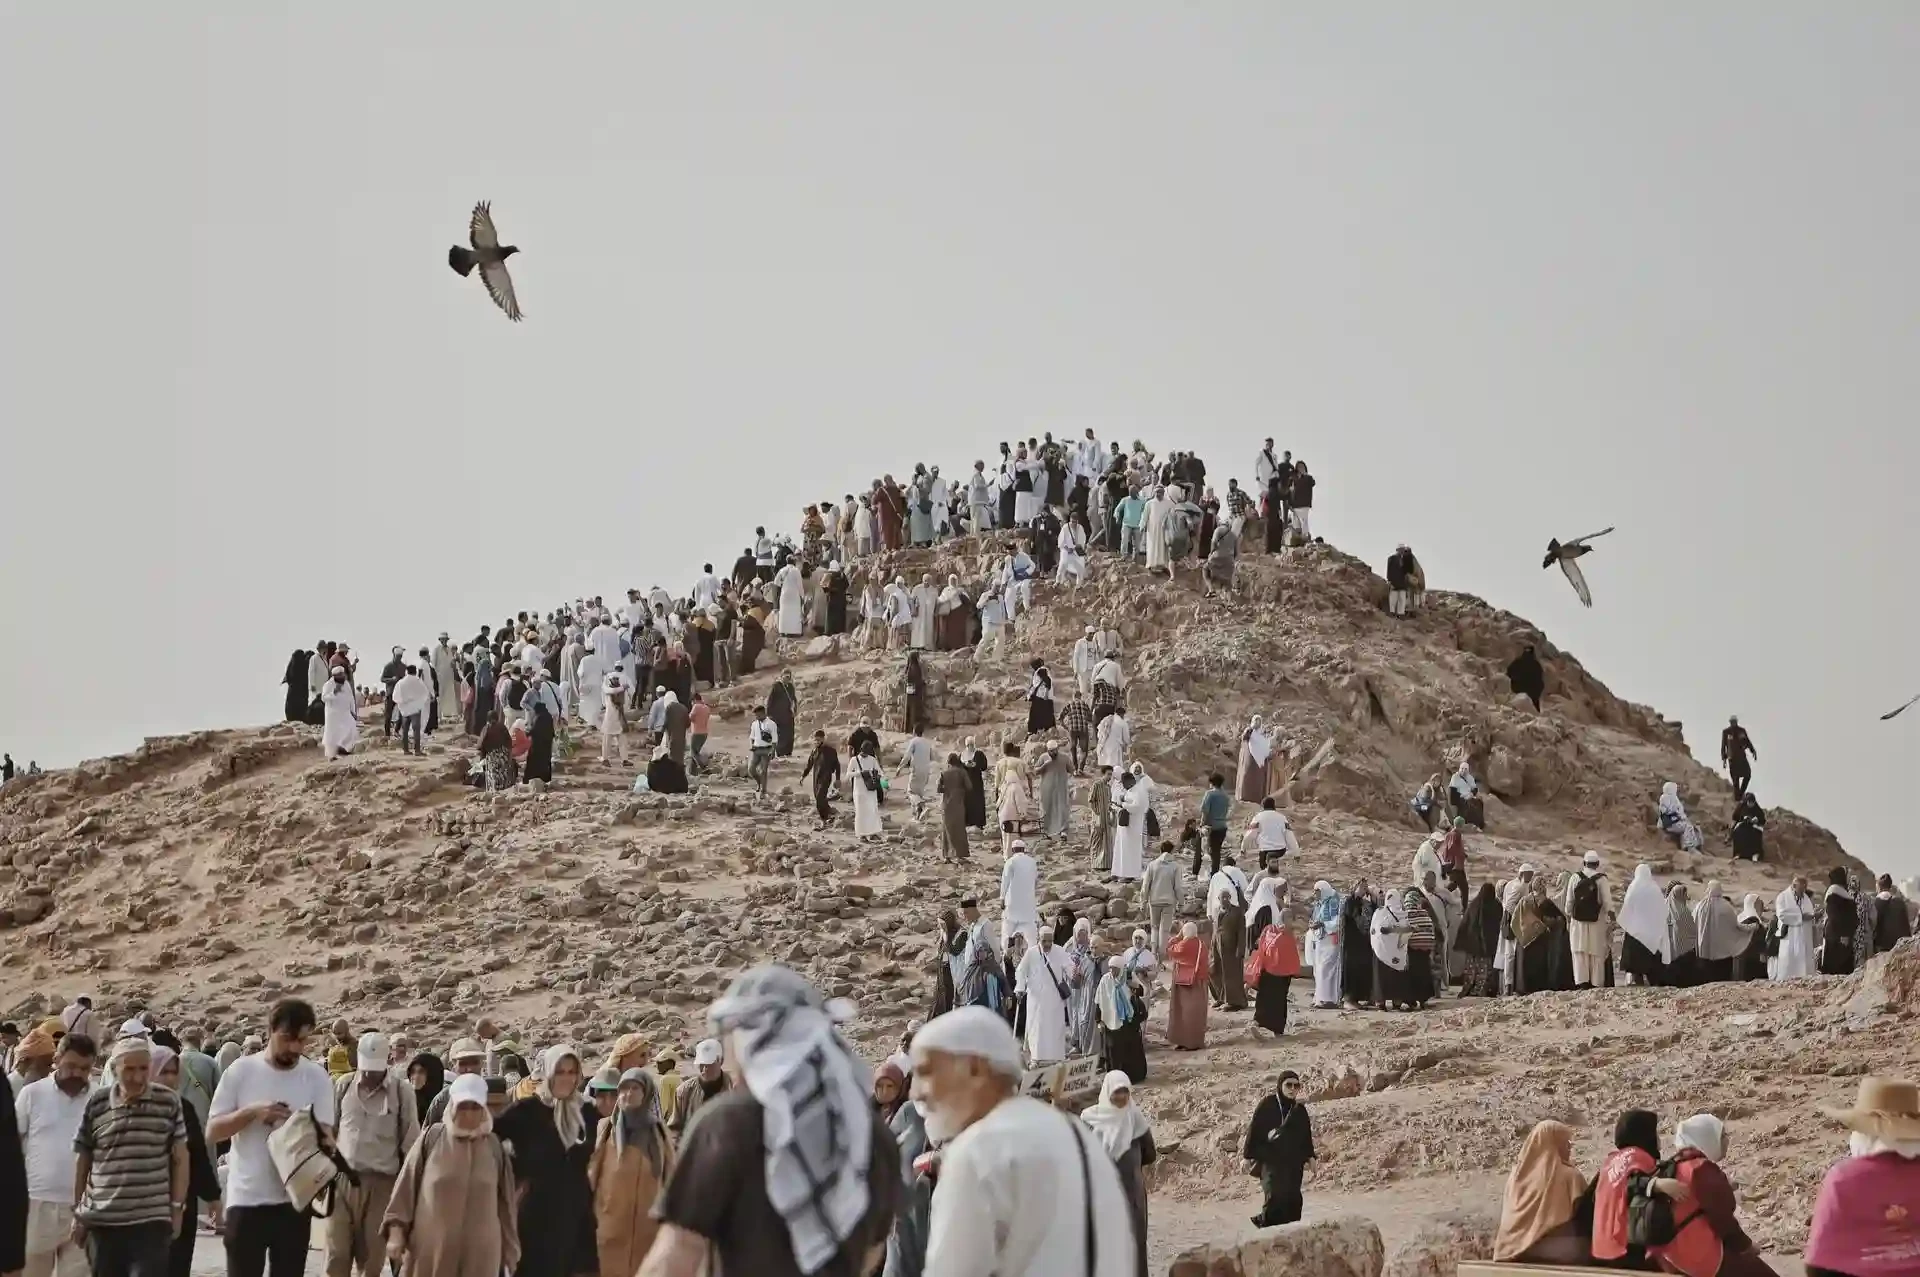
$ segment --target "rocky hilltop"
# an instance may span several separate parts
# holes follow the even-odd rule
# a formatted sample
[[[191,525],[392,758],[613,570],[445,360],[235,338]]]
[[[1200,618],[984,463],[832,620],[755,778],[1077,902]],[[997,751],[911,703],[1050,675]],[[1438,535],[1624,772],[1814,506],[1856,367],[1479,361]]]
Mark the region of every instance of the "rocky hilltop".
[[[890,802],[885,842],[856,845],[847,808],[836,830],[816,831],[796,758],[776,764],[771,802],[756,803],[745,775],[745,721],[772,678],[791,670],[799,692],[799,729],[842,740],[863,715],[883,728],[892,765],[902,724],[899,658],[858,652],[846,637],[781,642],[746,682],[713,692],[713,769],[693,796],[632,795],[632,771],[601,766],[592,735],[545,790],[487,797],[462,785],[472,741],[444,737],[415,759],[373,735],[349,761],[322,763],[314,729],[292,724],[151,739],[132,753],[13,782],[0,791],[0,1010],[18,1019],[90,992],[110,1019],[137,1005],[238,1033],[280,995],[301,994],[332,1015],[442,1044],[485,1012],[524,1042],[570,1041],[591,1050],[632,1029],[683,1047],[700,1034],[704,1005],[742,965],[778,958],[863,1006],[855,1037],[876,1056],[927,1006],[937,913],[966,891],[997,895],[997,838],[963,870],[939,864],[937,829]],[[1173,582],[1102,559],[1099,580],[1075,593],[1042,585],[1005,661],[978,664],[967,651],[926,657],[937,751],[1024,737],[1026,662],[1044,656],[1064,679],[1069,646],[1087,623],[1110,623],[1123,634],[1137,752],[1173,812],[1191,804],[1211,770],[1232,771],[1240,731],[1255,712],[1280,730],[1282,794],[1303,848],[1286,870],[1298,891],[1316,878],[1403,881],[1422,831],[1407,802],[1419,783],[1469,757],[1489,790],[1487,834],[1470,840],[1471,879],[1504,878],[1523,859],[1558,874],[1597,849],[1620,887],[1640,859],[1684,879],[1774,894],[1789,871],[1858,866],[1827,831],[1791,812],[1770,808],[1766,866],[1724,860],[1732,790],[1687,752],[1680,725],[1621,698],[1532,624],[1468,595],[1434,591],[1412,619],[1385,614],[1386,583],[1356,559],[1318,544],[1277,559],[1243,558],[1237,594],[1205,600],[1189,567]],[[1748,1228],[1767,1246],[1797,1248],[1819,1172],[1844,1143],[1812,1113],[1868,1068],[1916,1073],[1914,953],[1891,979],[1689,991],[1615,990],[1454,1004],[1421,1016],[1303,1011],[1297,1036],[1255,1039],[1245,1014],[1215,1014],[1205,1052],[1156,1051],[1144,1100],[1171,1152],[1158,1173],[1155,1254],[1245,1231],[1253,1182],[1238,1175],[1236,1132],[1277,1066],[1297,1067],[1318,1086],[1321,1163],[1307,1190],[1313,1211],[1367,1208],[1396,1245],[1445,1212],[1497,1210],[1499,1180],[1529,1123],[1553,1115],[1583,1131],[1590,1166],[1619,1108],[1652,1103],[1670,1120],[1706,1108],[1730,1118]],[[1090,863],[1082,780],[1066,845],[1035,839],[1047,901],[1068,901],[1121,944],[1142,909]],[[1686,864],[1654,830],[1654,801],[1666,780],[1677,781],[1712,854]],[[1524,643],[1535,644],[1549,680],[1542,712],[1509,693],[1503,668]],[[975,575],[988,548],[968,540],[952,551],[897,554],[899,572]]]

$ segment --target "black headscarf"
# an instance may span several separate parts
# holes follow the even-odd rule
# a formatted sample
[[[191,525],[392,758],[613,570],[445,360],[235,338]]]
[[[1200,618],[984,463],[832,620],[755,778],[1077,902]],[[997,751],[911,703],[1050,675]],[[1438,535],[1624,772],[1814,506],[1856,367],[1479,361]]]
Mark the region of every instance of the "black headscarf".
[[[1658,1116],[1651,1111],[1640,1109],[1629,1109],[1622,1113],[1616,1124],[1615,1133],[1615,1145],[1617,1149],[1638,1148],[1657,1160],[1659,1156],[1659,1129]]]
[[[1483,882],[1477,894],[1467,907],[1460,932],[1460,949],[1465,955],[1492,960],[1497,950],[1504,909],[1492,882]]]
[[[1056,946],[1065,946],[1071,941],[1077,920],[1077,914],[1070,908],[1062,904],[1057,916],[1054,927],[1054,938]]]
[[[429,1052],[421,1052],[408,1064],[407,1075],[410,1082],[414,1068],[425,1069],[427,1076],[427,1085],[415,1091],[419,1120],[424,1124],[432,1102],[445,1086],[445,1067],[439,1057]]]

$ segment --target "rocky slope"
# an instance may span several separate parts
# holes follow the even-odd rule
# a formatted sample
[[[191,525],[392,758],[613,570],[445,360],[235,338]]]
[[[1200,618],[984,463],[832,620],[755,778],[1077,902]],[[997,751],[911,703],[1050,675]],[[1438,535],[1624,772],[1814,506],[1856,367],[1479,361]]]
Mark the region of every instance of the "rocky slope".
[[[300,993],[334,1014],[442,1043],[489,1013],[522,1040],[600,1046],[627,1029],[684,1046],[700,1034],[703,1005],[745,963],[779,958],[863,1005],[855,1036],[877,1056],[925,1006],[937,912],[965,891],[997,894],[998,840],[961,871],[938,864],[937,833],[892,802],[884,844],[855,845],[849,810],[828,833],[816,831],[794,760],[776,766],[773,802],[755,803],[744,774],[746,716],[781,667],[795,674],[803,738],[818,726],[838,740],[865,714],[888,730],[901,726],[898,658],[856,653],[846,639],[784,643],[748,682],[713,693],[715,770],[693,797],[636,797],[590,744],[560,766],[554,787],[491,799],[459,785],[471,741],[443,739],[409,759],[374,735],[350,761],[322,764],[312,729],[291,725],[151,739],[133,753],[10,783],[0,794],[0,1010],[17,1019],[88,991],[111,1019],[137,1005],[238,1033],[278,995]],[[1771,896],[1792,869],[1860,868],[1825,830],[1786,810],[1769,811],[1769,864],[1760,869],[1723,860],[1731,789],[1687,753],[1678,724],[1620,698],[1536,628],[1471,596],[1434,592],[1414,619],[1387,616],[1384,581],[1338,550],[1319,546],[1244,562],[1237,596],[1203,600],[1190,568],[1172,583],[1102,561],[1100,580],[1075,594],[1042,587],[1006,661],[978,665],[968,652],[928,656],[936,749],[1023,736],[1026,660],[1043,655],[1065,679],[1068,647],[1086,623],[1111,622],[1123,633],[1138,753],[1174,811],[1191,803],[1211,769],[1231,772],[1240,728],[1257,712],[1282,732],[1284,796],[1304,848],[1292,881],[1402,880],[1421,832],[1406,803],[1417,784],[1468,755],[1491,790],[1487,836],[1471,839],[1472,879],[1505,877],[1521,859],[1563,873],[1593,847],[1623,884],[1634,862]],[[1709,1107],[1733,1119],[1733,1170],[1764,1243],[1795,1247],[1819,1171],[1842,1143],[1811,1114],[1864,1069],[1920,1070],[1912,976],[1876,1011],[1817,985],[1563,994],[1489,1004],[1453,1003],[1422,1017],[1303,1012],[1299,1036],[1255,1041],[1245,1015],[1216,1016],[1206,1052],[1157,1055],[1145,1101],[1172,1147],[1155,1192],[1184,1204],[1159,1216],[1155,1253],[1245,1219],[1253,1182],[1238,1176],[1231,1140],[1276,1066],[1298,1067],[1321,1089],[1322,1162],[1308,1195],[1406,1193],[1436,1210],[1497,1205],[1498,1180],[1528,1123],[1555,1115],[1585,1131],[1589,1164],[1619,1107],[1651,1100],[1668,1118]],[[1090,865],[1082,808],[1065,847],[1036,840],[1047,896],[1092,913],[1120,944],[1140,910]],[[1653,802],[1665,780],[1677,780],[1715,855],[1685,866],[1653,829]],[[1528,641],[1549,670],[1544,712],[1508,695],[1503,666]],[[974,573],[980,546],[965,555],[906,553],[888,570]]]

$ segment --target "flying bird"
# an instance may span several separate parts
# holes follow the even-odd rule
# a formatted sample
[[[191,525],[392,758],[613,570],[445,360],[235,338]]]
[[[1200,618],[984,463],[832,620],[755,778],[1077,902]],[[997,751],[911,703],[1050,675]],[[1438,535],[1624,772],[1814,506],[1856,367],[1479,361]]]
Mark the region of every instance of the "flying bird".
[[[1593,548],[1588,542],[1612,532],[1614,528],[1610,526],[1600,531],[1576,538],[1564,544],[1556,539],[1550,539],[1542,566],[1543,570],[1557,563],[1569,581],[1584,606],[1592,608],[1591,592],[1576,559],[1589,553]]]
[[[471,215],[469,235],[471,249],[456,245],[449,248],[448,263],[454,271],[466,278],[477,265],[483,283],[492,299],[511,321],[519,322],[522,318],[511,279],[504,260],[519,251],[515,245],[502,246],[490,213],[490,201],[482,201],[476,204]]]
[[[1895,717],[1911,706],[1920,701],[1920,694],[1912,698],[1895,709],[1880,716],[1881,721],[1886,721]]]

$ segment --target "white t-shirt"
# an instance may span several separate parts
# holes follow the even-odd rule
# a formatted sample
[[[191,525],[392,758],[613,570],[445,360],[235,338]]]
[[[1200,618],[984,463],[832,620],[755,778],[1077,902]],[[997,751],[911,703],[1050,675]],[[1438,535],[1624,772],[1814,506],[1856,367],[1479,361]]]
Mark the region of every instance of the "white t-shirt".
[[[25,1163],[29,1200],[72,1205],[76,1159],[74,1141],[92,1089],[89,1085],[70,1097],[60,1090],[51,1076],[29,1084],[16,1093],[15,1106]]]
[[[943,1156],[931,1213],[925,1277],[1067,1277],[1079,1277],[1086,1269],[1085,1240],[1086,1212],[1080,1159],[1073,1146],[1074,1137],[1082,1141],[1092,1193],[1097,1255],[1096,1277],[1132,1277],[1137,1257],[1124,1191],[1110,1155],[1079,1121],[1037,1100],[1018,1096],[1004,1102],[953,1140]]]
[[[240,1058],[221,1077],[210,1107],[209,1119],[231,1114],[256,1104],[279,1102],[296,1111],[311,1107],[318,1122],[331,1130],[336,1121],[332,1085],[324,1067],[303,1057],[291,1070],[277,1069],[263,1053]],[[255,1121],[233,1137],[224,1200],[228,1208],[287,1204],[290,1200],[271,1159],[268,1147],[269,1127]]]
[[[1277,810],[1264,809],[1253,818],[1251,826],[1255,834],[1257,848],[1262,851],[1285,851],[1288,823],[1285,816]]]

